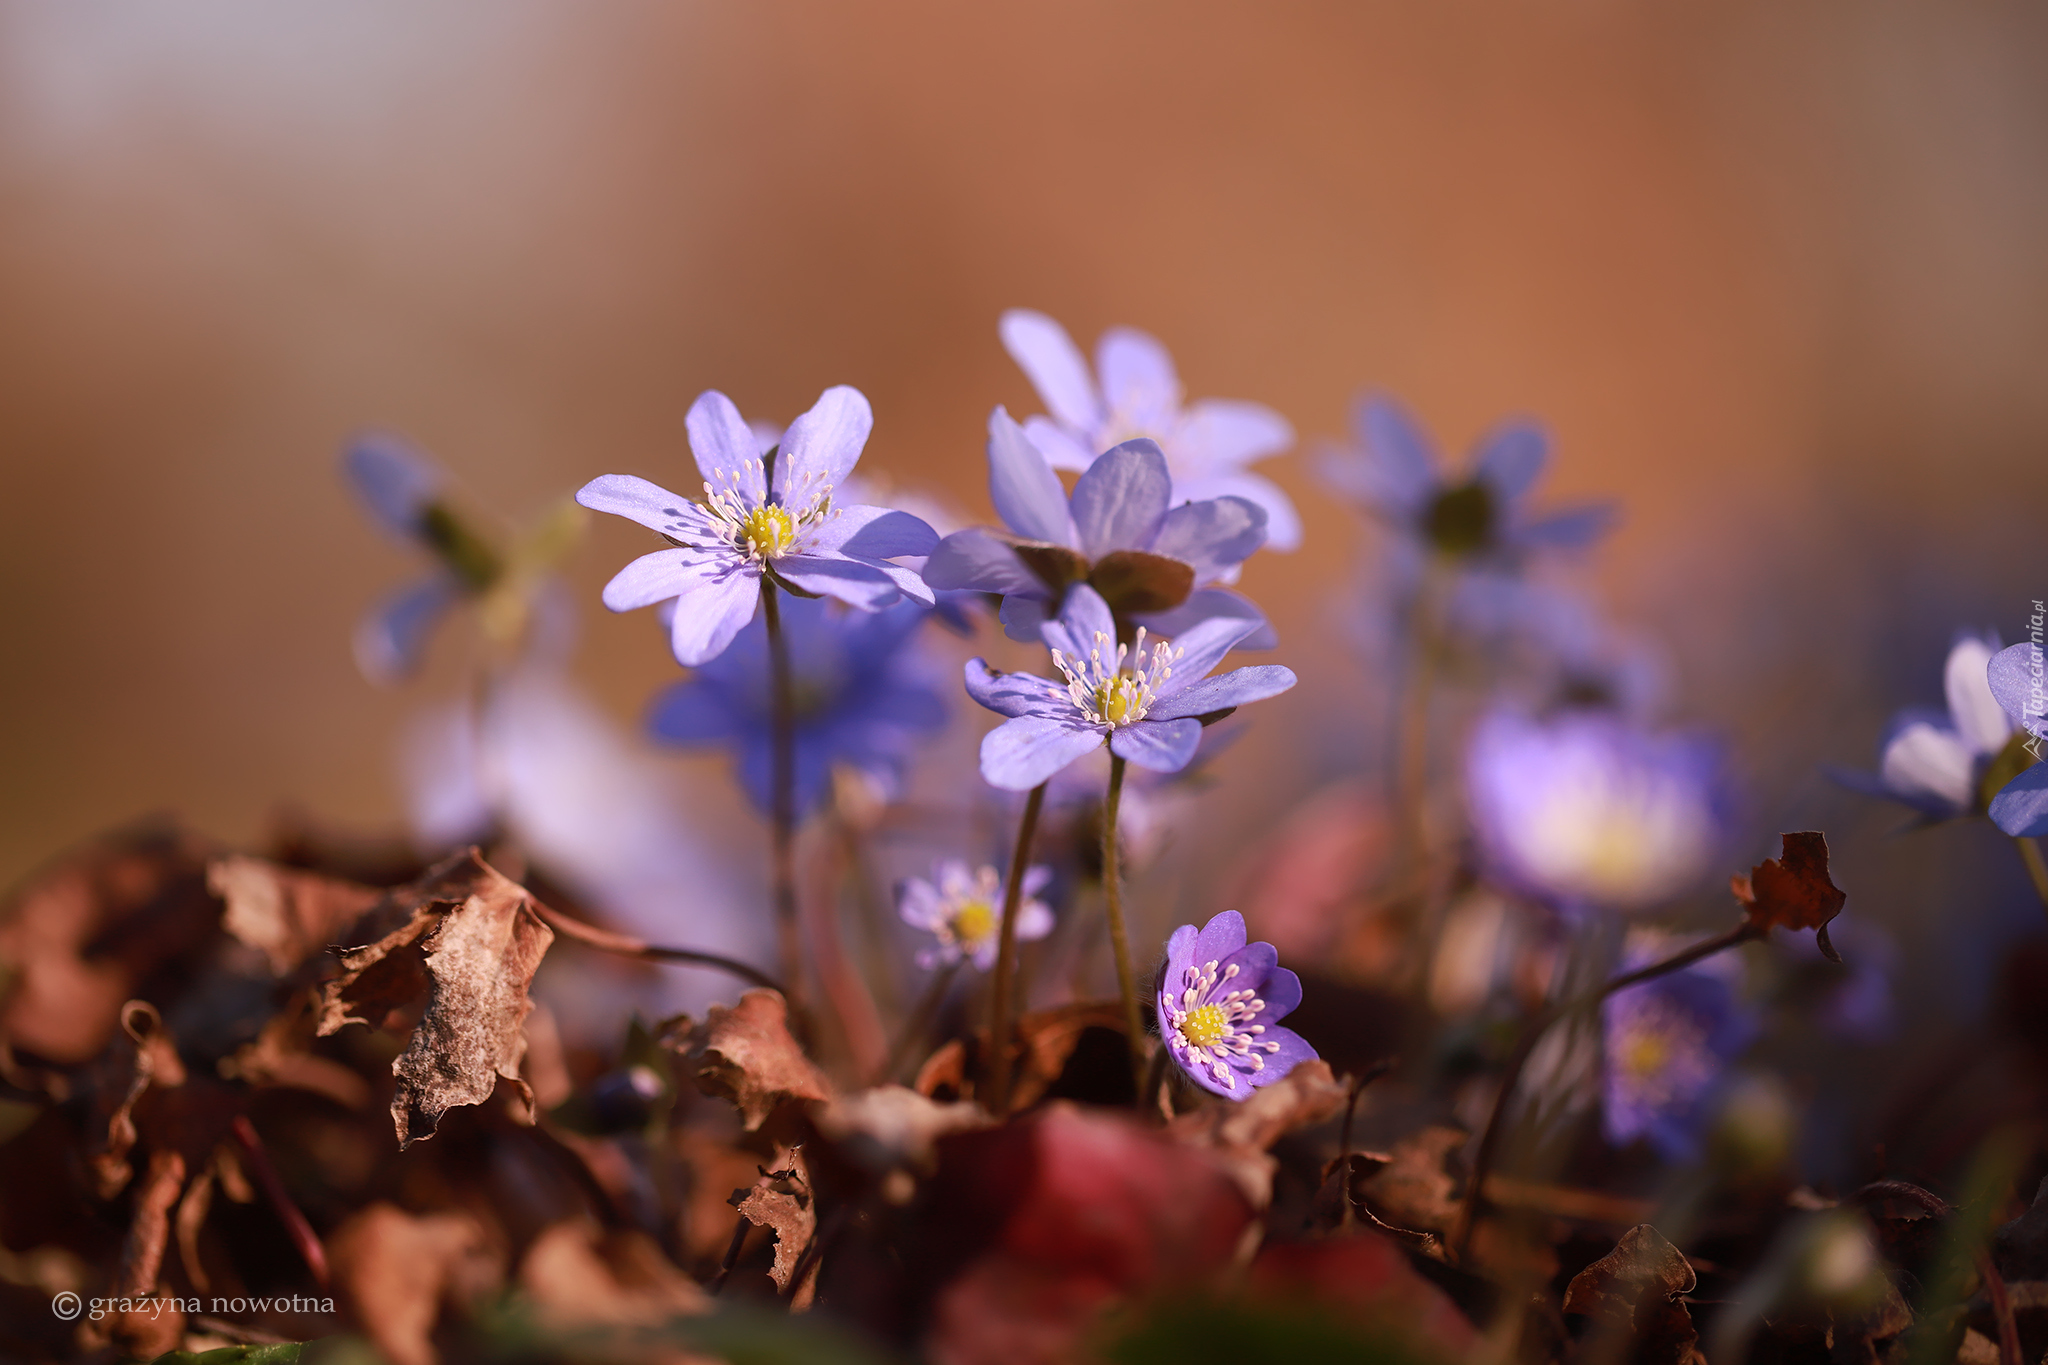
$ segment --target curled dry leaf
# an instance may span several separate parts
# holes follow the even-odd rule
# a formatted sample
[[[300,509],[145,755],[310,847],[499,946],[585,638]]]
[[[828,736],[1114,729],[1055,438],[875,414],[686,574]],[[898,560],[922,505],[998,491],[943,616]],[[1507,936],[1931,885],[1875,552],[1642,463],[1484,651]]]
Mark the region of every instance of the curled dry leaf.
[[[384,896],[380,891],[351,882],[283,866],[257,858],[238,855],[211,860],[207,870],[207,885],[224,903],[222,926],[237,940],[264,953],[275,976],[284,977],[317,952],[332,944]]]
[[[703,1024],[688,1033],[682,1045],[690,1074],[701,1092],[730,1100],[739,1109],[747,1132],[759,1131],[784,1104],[828,1100],[833,1090],[822,1072],[810,1061],[789,1031],[787,1005],[780,993],[767,988],[747,991],[735,1007],[713,1006]]]
[[[1407,1136],[1385,1153],[1385,1163],[1361,1183],[1359,1191],[1378,1219],[1395,1229],[1446,1233],[1455,1222],[1460,1206],[1456,1194],[1462,1179],[1449,1169],[1451,1159],[1469,1141],[1469,1134],[1455,1128],[1434,1125]]]
[[[531,1110],[531,1093],[519,1076],[531,980],[554,937],[523,888],[495,871],[473,849],[436,867],[418,882],[391,892],[368,918],[376,923],[404,919],[375,942],[342,953],[343,974],[324,985],[319,1035],[329,1035],[351,1021],[383,1026],[396,1010],[425,1005],[405,1051],[391,1066],[398,1083],[391,1107],[400,1147],[430,1135],[448,1108],[484,1103],[501,1077],[516,1086]]]
[[[770,1230],[776,1237],[770,1274],[778,1290],[790,1296],[793,1309],[808,1308],[817,1277],[817,1260],[814,1256],[801,1284],[792,1292],[792,1281],[803,1253],[816,1234],[817,1216],[815,1196],[809,1182],[807,1166],[801,1149],[785,1149],[777,1154],[777,1166],[764,1172],[750,1189],[735,1190],[731,1203],[746,1221]]]
[[[1689,1310],[1678,1298],[1696,1288],[1697,1276],[1685,1257],[1651,1225],[1643,1224],[1626,1232],[1611,1252],[1576,1275],[1567,1288],[1563,1310],[1593,1319],[1595,1331],[1634,1344],[1629,1357],[1646,1365],[1705,1365]]]
[[[104,1121],[105,1146],[90,1155],[89,1162],[100,1198],[111,1199],[128,1184],[134,1172],[128,1158],[138,1139],[133,1109],[151,1085],[166,1089],[182,1086],[187,1078],[184,1066],[156,1007],[145,1001],[131,1000],[120,1008],[122,1034],[99,1068],[103,1078],[98,1097],[101,1107],[111,1106]]]
[[[1241,1103],[1207,1106],[1176,1118],[1169,1131],[1174,1138],[1189,1145],[1214,1149],[1228,1161],[1231,1171],[1254,1206],[1263,1209],[1271,1202],[1274,1160],[1266,1153],[1277,1140],[1291,1132],[1325,1122],[1343,1112],[1348,1096],[1348,1088],[1334,1078],[1327,1062],[1316,1059],[1296,1065],[1282,1080],[1259,1089]]]
[[[1744,905],[1750,925],[1764,932],[1776,927],[1815,930],[1819,948],[1832,962],[1842,961],[1828,938],[1827,924],[1843,910],[1847,895],[1830,881],[1827,841],[1819,830],[1783,833],[1781,857],[1758,864],[1747,877],[1737,876],[1731,882],[1732,891]]]

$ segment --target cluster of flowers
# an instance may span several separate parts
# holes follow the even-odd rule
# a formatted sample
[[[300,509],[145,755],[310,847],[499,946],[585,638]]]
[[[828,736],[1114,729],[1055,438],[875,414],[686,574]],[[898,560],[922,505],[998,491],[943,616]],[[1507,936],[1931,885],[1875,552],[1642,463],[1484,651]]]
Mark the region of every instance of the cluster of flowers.
[[[1234,586],[1255,552],[1298,548],[1302,521],[1285,492],[1248,466],[1293,447],[1294,431],[1275,411],[1247,401],[1186,401],[1168,352],[1146,334],[1112,329],[1090,362],[1055,321],[1014,310],[999,331],[1047,410],[1020,423],[998,406],[987,423],[988,494],[997,524],[939,533],[924,516],[851,497],[873,416],[861,392],[835,386],[785,429],[748,423],[725,394],[704,392],[686,420],[701,493],[690,498],[634,475],[593,478],[575,501],[645,526],[665,544],[622,568],[602,592],[612,611],[659,607],[675,661],[693,672],[655,702],[649,728],[668,744],[728,748],[751,802],[785,826],[827,801],[835,771],[857,771],[884,799],[900,794],[915,744],[945,725],[946,699],[908,648],[928,619],[971,633],[975,608],[987,603],[1009,639],[1046,648],[1043,670],[1000,672],[978,657],[965,665],[965,694],[1002,718],[980,743],[980,776],[999,791],[1038,793],[1081,759],[1106,749],[1112,768],[1109,820],[1125,764],[1163,776],[1187,771],[1215,721],[1295,685],[1290,669],[1262,663],[1216,672],[1229,653],[1278,645],[1265,613]],[[1322,461],[1324,481],[1388,530],[1380,571],[1412,708],[1393,767],[1426,774],[1430,678],[1462,654],[1520,650],[1545,659],[1549,686],[1530,696],[1497,687],[1468,735],[1460,776],[1475,847],[1490,885],[1543,913],[1562,935],[1674,903],[1731,851],[1731,802],[1721,747],[1700,733],[1656,729],[1642,660],[1575,597],[1535,572],[1546,558],[1593,545],[1615,522],[1607,504],[1535,512],[1530,497],[1549,456],[1543,431],[1509,422],[1483,438],[1464,469],[1449,470],[1420,428],[1389,400],[1360,404],[1352,440]],[[358,632],[358,658],[379,678],[416,667],[433,622],[457,600],[475,600],[489,636],[509,641],[549,616],[545,571],[569,537],[558,517],[507,551],[487,543],[450,512],[433,467],[386,437],[353,449],[349,473],[380,521],[435,553],[435,574],[390,600]],[[1946,718],[1907,717],[1885,742],[1879,776],[1843,779],[1938,818],[1986,813],[2016,837],[2048,833],[2048,767],[2032,767],[2026,724],[2038,650],[1968,636],[1948,658]],[[1692,965],[1614,994],[1604,1003],[1605,1125],[1609,1139],[1689,1153],[1729,1063],[1754,1037],[1735,965]],[[1279,1022],[1301,1002],[1301,983],[1233,912],[1170,936],[1153,993],[1154,1025],[1167,1053],[1194,1085],[1240,1100],[1316,1053]],[[920,966],[998,971],[1005,944],[1042,938],[1054,929],[1051,868],[1027,862],[1028,819],[1012,876],[952,857],[898,888],[901,919],[932,936]],[[1419,809],[1428,793],[1409,786],[1396,799]]]

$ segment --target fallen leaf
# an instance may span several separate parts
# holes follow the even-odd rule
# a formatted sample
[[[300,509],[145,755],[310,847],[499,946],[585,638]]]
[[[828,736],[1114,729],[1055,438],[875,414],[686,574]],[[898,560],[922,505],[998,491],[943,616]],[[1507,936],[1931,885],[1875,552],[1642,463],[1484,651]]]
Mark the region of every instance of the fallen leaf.
[[[413,1216],[388,1203],[372,1203],[351,1217],[327,1239],[338,1298],[376,1347],[394,1365],[437,1365],[438,1357],[431,1339],[444,1299],[473,1300],[494,1286],[501,1276],[482,1227],[466,1215],[441,1213]]]
[[[405,919],[376,942],[342,953],[343,974],[325,984],[318,1035],[329,1035],[351,1021],[384,1027],[394,1011],[423,1002],[424,1009],[404,1052],[391,1065],[398,1084],[390,1107],[401,1148],[432,1134],[441,1117],[452,1107],[484,1103],[501,1077],[516,1087],[531,1112],[532,1094],[520,1075],[530,982],[554,937],[523,888],[496,872],[472,849],[432,869],[421,881],[390,893],[370,918]]]
[[[1446,1233],[1458,1217],[1461,1203],[1455,1196],[1462,1179],[1448,1168],[1452,1159],[1470,1139],[1463,1130],[1433,1125],[1402,1139],[1385,1154],[1386,1162],[1361,1183],[1359,1191],[1370,1209],[1383,1223],[1400,1230]]]
[[[240,855],[212,859],[207,868],[207,886],[225,902],[221,925],[239,941],[264,953],[275,976],[284,977],[313,955],[333,943],[383,897],[383,893],[369,887]]]
[[[1644,1223],[1626,1232],[1612,1251],[1577,1274],[1568,1285],[1563,1310],[1592,1319],[1595,1332],[1632,1343],[1630,1358],[1646,1365],[1705,1365],[1689,1310],[1677,1298],[1697,1287],[1697,1276],[1687,1259],[1653,1227]]]
[[[978,1106],[968,1102],[940,1103],[900,1085],[884,1085],[831,1101],[813,1113],[813,1123],[837,1161],[853,1166],[871,1180],[895,1171],[927,1174],[936,1164],[936,1145],[941,1138],[993,1125],[994,1120]]]
[[[1179,1142],[1215,1150],[1227,1160],[1234,1175],[1254,1208],[1265,1209],[1271,1202],[1275,1162],[1266,1152],[1287,1133],[1328,1121],[1345,1110],[1349,1089],[1334,1078],[1327,1062],[1316,1059],[1296,1065],[1281,1080],[1260,1088],[1244,1101],[1208,1105],[1177,1117],[1168,1131]]]
[[[746,1132],[757,1132],[785,1105],[832,1098],[832,1086],[789,1033],[787,1005],[780,993],[765,988],[747,991],[735,1007],[713,1006],[703,1024],[690,1031],[683,1042],[684,1060],[700,1092],[729,1100],[740,1110]]]
[[[1816,930],[1818,947],[1832,961],[1841,962],[1827,935],[1827,924],[1843,910],[1847,894],[1831,883],[1825,834],[1815,831],[1783,833],[1781,857],[1758,864],[1747,877],[1736,876],[1730,884],[1735,896],[1744,904],[1750,924],[1763,931],[1778,927]]]
[[[89,1163],[100,1198],[111,1199],[127,1185],[134,1172],[127,1158],[139,1139],[133,1110],[151,1085],[167,1089],[183,1086],[188,1076],[156,1007],[145,1001],[131,999],[120,1009],[121,1036],[95,1069],[101,1079],[95,1088],[96,1110],[104,1111],[104,1119],[94,1127],[105,1135],[104,1146],[90,1154]]]
[[[662,1254],[656,1242],[636,1229],[604,1229],[588,1218],[558,1222],[535,1238],[521,1261],[518,1278],[525,1295],[536,1305],[541,1324],[556,1329],[581,1326],[656,1325],[679,1316],[708,1312],[710,1297]]]
[[[1116,1002],[1095,1001],[1071,1004],[1023,1014],[1016,1021],[1016,1045],[1010,1099],[1012,1113],[1053,1098],[1069,1098],[1109,1104],[1128,1103],[1132,1097],[1122,1006]],[[934,1052],[921,1068],[912,1086],[918,1093],[937,1098],[972,1099],[987,1045],[987,1030],[980,1030],[970,1039],[955,1039]]]
[[[731,1201],[738,1214],[752,1224],[769,1229],[776,1236],[770,1274],[778,1290],[790,1297],[792,1310],[799,1311],[809,1306],[818,1274],[818,1258],[814,1256],[801,1284],[792,1292],[792,1282],[800,1260],[817,1233],[816,1197],[809,1184],[807,1166],[801,1149],[789,1149],[777,1154],[778,1165],[764,1172],[750,1189],[736,1189]]]

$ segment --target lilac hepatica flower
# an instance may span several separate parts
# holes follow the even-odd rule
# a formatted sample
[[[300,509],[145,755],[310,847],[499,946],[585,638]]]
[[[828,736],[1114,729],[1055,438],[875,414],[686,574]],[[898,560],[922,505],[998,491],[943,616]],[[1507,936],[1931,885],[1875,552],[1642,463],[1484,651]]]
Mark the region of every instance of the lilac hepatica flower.
[[[904,603],[880,612],[853,612],[819,599],[792,598],[782,606],[782,620],[790,655],[795,716],[795,794],[798,813],[814,809],[828,792],[833,766],[846,765],[876,782],[886,797],[896,795],[912,744],[943,726],[947,709],[910,642],[928,614],[920,604]],[[648,727],[657,738],[682,747],[721,745],[736,753],[740,783],[760,810],[772,808],[773,704],[765,621],[757,620],[741,630],[732,647],[662,694],[652,709]]]
[[[1411,560],[1418,549],[1476,568],[1515,571],[1531,552],[1587,546],[1613,526],[1615,509],[1606,504],[1579,506],[1536,518],[1522,506],[1548,459],[1548,435],[1528,423],[1503,423],[1482,440],[1465,472],[1455,476],[1444,471],[1431,441],[1398,405],[1381,397],[1363,399],[1355,411],[1356,447],[1333,454],[1322,466],[1326,481],[1395,528]]]
[[[1605,1060],[1603,1131],[1609,1142],[1620,1146],[1642,1138],[1670,1160],[1689,1160],[1698,1155],[1701,1134],[1728,1064],[1755,1037],[1756,1026],[1736,997],[1738,963],[1721,956],[1620,991],[1606,1000],[1602,1006]],[[1664,955],[1660,949],[1641,943],[1626,956],[1627,969],[1646,965]]]
[[[1653,735],[1604,713],[1566,712],[1547,722],[1499,711],[1483,721],[1473,734],[1467,762],[1467,800],[1486,860],[1505,879],[1566,909],[1600,907],[1627,911],[1655,905],[1687,889],[1707,870],[1723,839],[1725,819],[1719,747],[1695,735]]]
[[[586,515],[568,504],[502,548],[488,540],[450,508],[443,471],[400,438],[383,432],[358,436],[343,456],[344,475],[379,526],[395,538],[429,551],[436,563],[430,574],[392,593],[361,621],[353,643],[360,670],[375,683],[394,683],[418,671],[434,630],[451,608],[466,600],[475,602],[486,639],[508,647],[526,635],[537,608],[548,610],[553,565],[578,541]]]
[[[932,880],[914,877],[906,879],[898,890],[898,912],[905,923],[934,934],[937,944],[918,953],[918,965],[928,970],[967,958],[984,973],[994,967],[999,947],[1000,920],[1005,888],[998,869],[985,865],[972,873],[965,862],[954,859],[934,862]],[[1017,916],[1015,935],[1020,942],[1043,938],[1053,927],[1053,912],[1037,895],[1051,881],[1052,869],[1038,864],[1026,869]]]
[[[1215,916],[1199,932],[1194,925],[1181,925],[1169,939],[1155,1004],[1163,1042],[1183,1071],[1200,1086],[1227,1099],[1244,1100],[1256,1089],[1283,1078],[1295,1065],[1318,1056],[1306,1040],[1277,1022],[1299,1005],[1303,993],[1296,973],[1279,967],[1277,950],[1268,942],[1248,942],[1243,916],[1232,910]]]
[[[1203,620],[1224,616],[1246,621],[1253,648],[1272,644],[1263,616],[1250,602],[1220,586],[1267,538],[1266,512],[1237,495],[1173,505],[1175,491],[1166,459],[1154,441],[1138,438],[1107,451],[1079,477],[1070,501],[1051,465],[1000,406],[990,417],[988,450],[991,500],[1010,535],[979,528],[958,532],[943,539],[924,563],[925,582],[934,590],[969,590],[1002,594],[1001,618],[1011,639],[1034,642],[1072,584],[1087,583],[1107,601],[1117,616],[1156,633],[1176,634]]]
[[[1243,668],[1211,678],[1205,675],[1252,626],[1240,620],[1217,618],[1199,623],[1172,642],[1148,642],[1142,627],[1133,646],[1117,645],[1114,619],[1100,594],[1085,584],[1073,587],[1059,617],[1045,625],[1044,636],[1065,684],[1025,673],[997,674],[978,658],[966,665],[966,689],[979,704],[1010,718],[984,738],[979,755],[983,777],[996,787],[1022,791],[1038,786],[1070,763],[1108,744],[1112,754],[1141,768],[1166,773],[1181,771],[1194,756],[1205,718],[1287,690],[1297,681],[1291,670],[1274,664]]]
[[[1301,544],[1301,524],[1292,502],[1274,482],[1243,467],[1286,450],[1295,442],[1292,428],[1283,417],[1260,403],[1209,399],[1182,406],[1183,391],[1169,354],[1157,340],[1132,328],[1111,328],[1098,343],[1095,375],[1067,332],[1053,318],[1021,308],[1004,313],[999,328],[1005,347],[1032,382],[1052,416],[1029,418],[1023,430],[1056,468],[1086,471],[1107,450],[1139,436],[1159,445],[1170,467],[1176,502],[1238,496],[1253,502],[1266,511],[1271,548],[1288,552]]]
[[[1959,634],[1946,659],[1944,674],[1947,713],[1910,709],[1896,716],[1882,748],[1876,776],[1843,769],[1830,770],[1836,780],[1859,791],[1893,800],[1919,811],[1928,820],[1952,819],[1984,811],[1983,787],[1989,770],[2007,749],[2016,727],[2006,714],[1987,676],[1998,650],[1996,637],[1981,637]]]
[[[2044,739],[2048,739],[2048,681],[2044,677],[2044,652],[2041,644],[2029,642],[2006,648],[1991,659],[1986,669],[1989,688],[2013,730],[2025,735],[2011,761],[2030,764],[2002,786],[1989,802],[1988,813],[1995,823],[2010,836],[2025,838],[2048,836],[2048,764],[2042,764]],[[2033,617],[2038,640],[2042,616]]]
[[[675,600],[670,643],[679,663],[695,667],[718,657],[755,614],[765,578],[807,594],[831,597],[872,612],[908,596],[930,606],[933,597],[915,571],[889,562],[894,557],[928,554],[938,538],[928,525],[907,513],[871,506],[835,507],[832,496],[858,460],[873,423],[869,404],[856,389],[840,386],[828,389],[811,409],[790,426],[772,458],[759,453],[763,435],[748,427],[731,401],[716,390],[701,394],[686,417],[690,447],[705,481],[705,501],[694,503],[634,475],[604,475],[588,483],[576,496],[585,507],[626,517],[662,534],[673,545],[629,563],[605,588],[602,600],[614,612]]]

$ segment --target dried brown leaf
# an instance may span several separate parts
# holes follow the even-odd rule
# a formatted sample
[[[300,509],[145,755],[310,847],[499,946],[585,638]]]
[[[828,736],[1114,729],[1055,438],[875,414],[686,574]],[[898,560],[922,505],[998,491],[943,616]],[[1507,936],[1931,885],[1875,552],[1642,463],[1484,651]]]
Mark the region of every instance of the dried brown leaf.
[[[875,1177],[896,1169],[925,1173],[936,1161],[936,1143],[944,1137],[992,1125],[994,1119],[972,1102],[940,1103],[900,1085],[884,1085],[831,1101],[813,1114],[814,1125],[838,1158]]]
[[[1564,1311],[1592,1318],[1598,1331],[1634,1343],[1630,1358],[1648,1365],[1704,1365],[1689,1311],[1677,1298],[1697,1287],[1697,1276],[1685,1257],[1651,1225],[1643,1224],[1625,1233],[1611,1252],[1579,1273],[1569,1284],[1564,1301]]]
[[[185,1085],[187,1073],[156,1007],[143,1000],[130,1000],[120,1010],[121,1035],[97,1069],[102,1077],[96,1108],[104,1113],[104,1146],[90,1154],[88,1162],[100,1197],[108,1200],[126,1186],[134,1173],[128,1158],[139,1138],[133,1111],[150,1086],[169,1089]]]
[[[1379,1219],[1397,1229],[1446,1233],[1456,1220],[1460,1206],[1455,1194],[1461,1179],[1448,1168],[1452,1157],[1469,1141],[1469,1135],[1458,1129],[1435,1125],[1404,1138],[1385,1154],[1387,1162],[1360,1185],[1360,1192]]]
[[[368,918],[372,921],[404,920],[375,942],[343,953],[343,973],[325,985],[318,1034],[328,1035],[351,1021],[381,1025],[405,1006],[425,1006],[404,1053],[391,1065],[398,1082],[391,1108],[401,1148],[429,1135],[449,1108],[485,1102],[501,1077],[516,1086],[530,1111],[533,1096],[519,1075],[531,978],[554,938],[525,889],[493,870],[473,849],[432,869],[421,881],[390,893]]]
[[[1345,1110],[1348,1088],[1334,1078],[1327,1062],[1316,1059],[1295,1066],[1280,1080],[1259,1089],[1243,1102],[1206,1106],[1178,1117],[1169,1128],[1170,1136],[1189,1145],[1213,1149],[1224,1157],[1252,1205],[1263,1210],[1271,1201],[1274,1161],[1266,1152],[1285,1134],[1326,1121]]]
[[[1825,837],[1819,830],[1783,833],[1781,857],[1758,864],[1746,878],[1738,876],[1730,883],[1736,897],[1744,903],[1750,924],[1765,931],[1777,927],[1815,930],[1821,951],[1833,961],[1841,961],[1827,936],[1827,924],[1842,911],[1847,895],[1831,882]]]
[[[519,1285],[538,1308],[539,1321],[551,1328],[626,1325],[652,1326],[679,1316],[701,1314],[711,1307],[707,1294],[662,1254],[657,1244],[643,1233],[629,1229],[605,1230],[586,1217],[562,1221],[543,1231],[528,1248],[519,1268]]]
[[[414,1217],[387,1203],[373,1203],[352,1216],[327,1240],[339,1300],[391,1365],[437,1365],[438,1357],[430,1340],[444,1300],[470,1301],[493,1287],[502,1276],[483,1229],[465,1214],[438,1213]]]
[[[212,860],[207,869],[207,886],[224,901],[223,926],[237,940],[264,953],[275,976],[284,977],[313,955],[333,943],[384,896],[380,891],[351,882],[283,866],[257,858],[238,855]]]
[[[818,1259],[814,1256],[802,1283],[793,1294],[790,1286],[799,1262],[816,1233],[817,1218],[814,1195],[809,1184],[808,1169],[801,1149],[787,1149],[777,1153],[777,1165],[750,1189],[735,1191],[733,1205],[746,1221],[771,1230],[776,1237],[770,1274],[779,1291],[790,1295],[793,1309],[807,1308],[815,1286]]]
[[[736,1007],[714,1006],[703,1024],[688,1033],[684,1056],[692,1078],[700,1092],[732,1101],[739,1110],[746,1130],[755,1133],[785,1104],[831,1099],[833,1087],[789,1033],[787,1004],[777,991],[756,988],[745,993]]]
[[[1127,1074],[1123,1041],[1124,1023],[1121,1005],[1115,1002],[1080,1002],[1028,1013],[1017,1018],[1011,1094],[1011,1111],[1020,1111],[1038,1104],[1058,1085],[1090,1029],[1117,1034],[1112,1063],[1117,1080]],[[970,1040],[955,1039],[938,1049],[922,1065],[912,1085],[919,1094],[972,1098],[987,1044],[987,1033],[981,1030]]]

